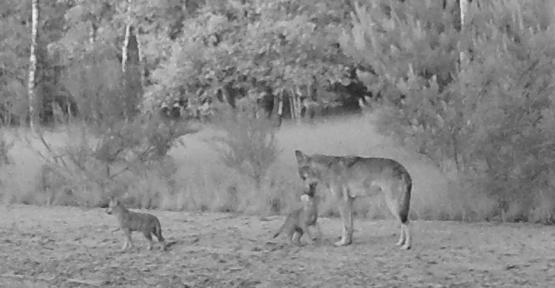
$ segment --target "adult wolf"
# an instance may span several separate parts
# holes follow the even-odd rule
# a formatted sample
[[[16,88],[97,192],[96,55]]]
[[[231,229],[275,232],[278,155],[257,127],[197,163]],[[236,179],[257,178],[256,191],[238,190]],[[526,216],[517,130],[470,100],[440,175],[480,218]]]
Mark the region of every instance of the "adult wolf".
[[[307,155],[296,149],[295,154],[297,160],[299,176],[310,191],[314,191],[318,183],[324,184],[339,203],[339,210],[343,223],[341,239],[334,245],[343,246],[351,244],[353,231],[353,201],[359,196],[369,195],[380,191],[384,194],[386,203],[389,209],[400,223],[401,229],[398,244],[403,249],[411,249],[411,243],[410,230],[408,224],[408,218],[412,185],[412,180],[406,168],[395,160],[384,158],[369,158],[354,156],[332,156],[319,154]]]

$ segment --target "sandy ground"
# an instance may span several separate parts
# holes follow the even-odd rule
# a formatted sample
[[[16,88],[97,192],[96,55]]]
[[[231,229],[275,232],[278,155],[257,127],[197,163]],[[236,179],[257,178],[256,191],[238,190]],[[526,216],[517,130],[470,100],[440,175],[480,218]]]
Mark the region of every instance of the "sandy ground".
[[[398,235],[393,221],[356,220],[354,242],[352,246],[337,248],[330,245],[340,233],[340,219],[320,219],[324,237],[319,243],[297,247],[288,244],[284,238],[271,239],[271,235],[282,224],[283,216],[265,218],[224,214],[209,214],[151,211],[161,219],[166,239],[173,243],[166,252],[146,249],[146,240],[138,233],[134,234],[135,249],[121,252],[122,231],[114,231],[117,220],[100,209],[85,210],[78,208],[54,207],[46,208],[29,206],[14,205],[0,208],[0,287],[555,287],[555,227],[525,224],[507,224],[412,221],[414,248],[404,252],[393,245]]]

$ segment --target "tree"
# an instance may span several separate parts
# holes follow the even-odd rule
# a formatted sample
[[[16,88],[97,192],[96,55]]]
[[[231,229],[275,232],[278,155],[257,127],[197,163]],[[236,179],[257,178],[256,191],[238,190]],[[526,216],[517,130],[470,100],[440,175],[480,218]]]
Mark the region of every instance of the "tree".
[[[555,43],[552,39],[553,27],[547,19],[545,1],[496,1],[469,6],[464,29],[458,29],[452,24],[459,22],[458,16],[440,6],[436,0],[414,2],[374,1],[356,7],[356,15],[351,32],[343,39],[343,47],[352,47],[346,52],[374,72],[362,75],[361,79],[371,91],[382,94],[385,99],[380,122],[381,131],[390,135],[430,158],[445,171],[456,170],[462,183],[498,199],[499,206],[495,213],[505,219],[527,219],[547,201],[553,201],[555,197],[544,192],[552,191],[550,163],[555,160],[552,148],[555,136],[553,111],[554,78],[555,68],[551,63],[555,53]],[[466,63],[459,69],[459,51],[468,51]],[[548,211],[540,218],[544,221],[551,221],[554,214]],[[555,209],[555,204],[546,209]]]
[[[167,98],[201,98],[212,97],[221,99],[233,106],[236,101],[243,97],[250,97],[252,102],[262,102],[267,95],[277,100],[273,106],[287,108],[288,112],[294,115],[299,115],[299,98],[318,97],[312,92],[314,87],[330,87],[333,83],[348,82],[346,59],[339,48],[337,41],[344,24],[346,8],[342,1],[339,5],[334,1],[312,1],[306,2],[261,0],[263,1],[223,2],[208,2],[195,16],[184,21],[182,36],[176,39],[168,58],[152,75],[154,84],[148,91],[147,100],[155,107]],[[332,99],[319,99],[324,102]],[[291,105],[284,105],[282,100]]]
[[[28,94],[29,119],[29,123],[31,130],[35,131],[35,124],[36,118],[34,109],[36,96],[36,86],[37,64],[37,51],[39,31],[38,32],[39,19],[39,15],[40,9],[38,0],[32,0],[32,10],[31,35],[31,40],[29,64]]]
[[[460,18],[460,22],[461,30],[465,29],[468,10],[468,8],[470,0],[459,0]],[[466,64],[467,59],[464,51],[460,51],[460,54],[459,61],[461,65],[462,66]]]
[[[125,30],[125,36],[122,47],[122,61],[121,65],[122,69],[124,83],[124,92],[126,96],[124,100],[126,104],[124,111],[124,118],[128,119],[134,117],[138,111],[138,106],[143,96],[142,81],[142,68],[140,56],[138,36],[135,31],[134,18],[132,14],[132,0],[127,0],[127,22]]]
[[[10,1],[1,1],[0,6],[0,35],[0,114],[2,124],[18,124],[25,121],[29,109],[27,95],[29,69],[28,64],[29,59],[30,37],[28,29],[28,16],[30,9],[30,1],[20,1],[12,0]]]

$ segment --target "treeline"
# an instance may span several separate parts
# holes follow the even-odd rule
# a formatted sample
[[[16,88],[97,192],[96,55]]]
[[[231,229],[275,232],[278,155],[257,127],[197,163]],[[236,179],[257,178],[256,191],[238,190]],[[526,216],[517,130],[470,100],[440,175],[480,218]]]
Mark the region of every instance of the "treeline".
[[[189,108],[224,104],[241,110],[254,109],[279,117],[300,118],[301,114],[312,115],[346,104],[351,109],[358,109],[358,99],[369,94],[354,73],[356,66],[341,50],[338,39],[350,22],[352,7],[348,1],[305,1],[298,3],[291,1],[210,1],[198,0],[144,1],[38,1],[39,17],[36,53],[37,67],[34,99],[28,95],[29,58],[32,32],[32,9],[30,1],[8,0],[0,4],[0,17],[3,52],[1,57],[0,84],[2,95],[0,106],[0,117],[4,124],[24,124],[30,121],[29,106],[34,107],[42,124],[66,120],[70,116],[92,121],[104,117],[113,104],[126,105],[117,109],[119,114],[131,115],[164,107],[181,109],[181,115]]]

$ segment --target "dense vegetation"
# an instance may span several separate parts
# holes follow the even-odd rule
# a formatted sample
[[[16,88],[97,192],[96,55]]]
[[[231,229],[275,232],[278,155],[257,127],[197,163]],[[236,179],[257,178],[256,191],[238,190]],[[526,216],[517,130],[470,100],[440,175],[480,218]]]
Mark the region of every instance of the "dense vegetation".
[[[212,140],[221,162],[251,181],[255,190],[264,190],[264,200],[259,210],[281,211],[290,197],[275,186],[276,178],[268,174],[280,151],[274,136],[282,119],[324,117],[333,110],[358,111],[362,105],[377,115],[379,130],[415,152],[425,155],[449,177],[451,192],[467,199],[491,199],[496,205],[478,213],[471,203],[459,214],[419,214],[415,217],[520,220],[551,222],[555,216],[554,169],[555,152],[554,75],[555,38],[553,4],[546,0],[471,1],[461,18],[461,2],[452,0],[390,1],[193,0],[117,1],[60,0],[40,2],[36,96],[31,103],[42,126],[62,127],[71,144],[51,145],[42,128],[38,132],[45,164],[41,172],[39,190],[66,191],[47,198],[45,203],[98,205],[105,193],[116,191],[145,191],[129,196],[142,206],[163,206],[180,192],[175,183],[176,165],[167,154],[184,135],[201,129],[194,122],[210,123],[226,132]],[[0,120],[4,126],[24,126],[30,121],[27,85],[29,68],[31,1],[5,0],[0,5]],[[218,192],[216,209],[249,211],[249,193],[237,192],[245,187],[233,182]],[[0,146],[5,170],[11,143],[2,136]],[[170,195],[165,201],[160,194]],[[192,208],[182,205],[174,209]]]

